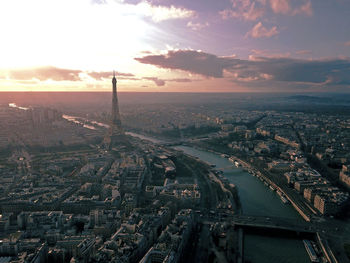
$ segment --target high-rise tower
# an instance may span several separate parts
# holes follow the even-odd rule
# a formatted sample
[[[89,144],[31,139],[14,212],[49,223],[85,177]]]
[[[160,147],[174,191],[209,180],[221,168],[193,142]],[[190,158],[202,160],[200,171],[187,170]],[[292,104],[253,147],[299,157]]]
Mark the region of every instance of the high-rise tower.
[[[112,119],[111,126],[114,126],[114,128],[122,129],[121,124],[121,120],[119,110],[118,100],[117,93],[117,81],[115,75],[115,71],[113,71],[113,76],[112,80],[113,88],[112,107]]]
[[[121,120],[119,110],[118,100],[117,93],[117,80],[115,76],[115,72],[113,70],[112,86],[113,84],[112,102],[112,106],[111,119],[109,131],[105,137],[104,141],[104,145],[109,149],[119,149],[126,146],[129,147],[130,145],[126,135],[125,136],[124,130],[121,124]]]

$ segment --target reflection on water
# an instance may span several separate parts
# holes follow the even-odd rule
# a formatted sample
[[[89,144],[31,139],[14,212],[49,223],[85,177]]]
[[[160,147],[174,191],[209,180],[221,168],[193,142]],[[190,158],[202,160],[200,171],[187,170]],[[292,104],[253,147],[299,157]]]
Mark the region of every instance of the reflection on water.
[[[86,128],[95,130],[96,128],[96,126],[108,129],[110,126],[107,124],[95,121],[92,121],[82,117],[73,116],[64,114],[65,115],[62,115],[63,118],[71,122],[81,125]],[[126,134],[131,136],[139,138],[143,140],[147,140],[152,142],[156,144],[164,143],[164,141],[151,137],[146,136],[139,134],[131,132],[126,132]]]
[[[107,128],[111,127],[107,124],[102,123],[95,121],[91,121],[92,124],[102,127]]]
[[[247,234],[245,234],[244,239],[244,257],[246,262],[257,263],[310,263],[310,260],[305,249],[302,241],[297,239],[276,237],[271,238],[266,236]]]
[[[63,114],[62,117],[63,118],[67,120],[76,124],[82,125],[85,128],[93,130],[95,130],[97,129],[93,126],[85,123],[79,120],[81,119],[85,119],[83,118],[72,116],[67,115]]]
[[[102,127],[105,128],[109,128],[109,125],[95,121],[91,121],[85,118],[81,117],[74,116],[63,114],[62,117],[63,118],[71,122],[82,125],[85,128],[89,129],[96,130],[96,126]]]
[[[157,144],[166,143],[162,140],[160,140],[156,138],[150,137],[135,133],[131,132],[126,132],[126,134],[134,137],[140,138],[140,139],[149,141],[154,143]]]
[[[14,103],[9,103],[8,106],[10,107],[19,109],[24,110],[28,110],[30,109],[26,107],[22,107],[18,106]]]

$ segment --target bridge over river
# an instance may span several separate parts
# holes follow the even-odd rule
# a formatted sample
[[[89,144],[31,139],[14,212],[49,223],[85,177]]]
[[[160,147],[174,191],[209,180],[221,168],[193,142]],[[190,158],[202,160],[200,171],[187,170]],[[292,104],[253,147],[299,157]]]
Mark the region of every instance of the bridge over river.
[[[291,218],[275,217],[256,216],[238,215],[231,215],[216,213],[218,214],[212,215],[208,214],[208,215],[202,217],[200,221],[205,224],[212,224],[216,222],[222,222],[224,221],[232,224],[238,227],[247,228],[256,228],[271,229],[287,231],[299,233],[315,233],[324,229],[320,227],[305,221],[298,221]]]

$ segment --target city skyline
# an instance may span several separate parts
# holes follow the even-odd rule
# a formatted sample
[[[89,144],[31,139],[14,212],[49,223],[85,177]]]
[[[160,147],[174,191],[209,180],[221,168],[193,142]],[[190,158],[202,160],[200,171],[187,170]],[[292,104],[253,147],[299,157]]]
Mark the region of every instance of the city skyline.
[[[111,69],[115,69],[120,82],[120,91],[163,92],[347,92],[349,87],[350,60],[348,55],[350,51],[349,18],[350,3],[342,0],[331,1],[297,0],[230,0],[217,2],[207,1],[158,0],[150,1],[123,0],[41,1],[28,1],[17,0],[0,2],[2,38],[0,53],[2,59],[0,63],[0,91],[109,91],[109,80],[112,76]]]

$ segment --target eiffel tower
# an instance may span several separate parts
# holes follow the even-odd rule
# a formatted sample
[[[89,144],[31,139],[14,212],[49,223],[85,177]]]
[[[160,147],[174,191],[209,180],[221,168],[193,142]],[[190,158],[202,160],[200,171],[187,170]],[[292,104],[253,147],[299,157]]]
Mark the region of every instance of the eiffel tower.
[[[113,71],[113,75],[112,82],[113,86],[112,101],[112,110],[110,126],[108,131],[104,139],[104,144],[107,149],[112,150],[114,149],[119,150],[119,149],[131,146],[130,142],[129,142],[127,137],[122,126],[121,121],[119,110],[118,100],[117,93],[117,80],[115,76],[115,71]]]

